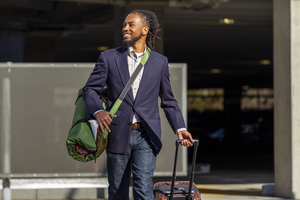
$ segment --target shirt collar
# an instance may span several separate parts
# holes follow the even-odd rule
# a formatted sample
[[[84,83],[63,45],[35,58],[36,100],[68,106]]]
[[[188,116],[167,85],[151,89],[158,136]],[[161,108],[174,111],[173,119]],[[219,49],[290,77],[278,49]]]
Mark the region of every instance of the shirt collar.
[[[139,55],[139,57],[144,55],[145,54],[147,49],[147,45],[146,44],[145,49],[142,53],[137,53],[133,50],[133,48],[131,47],[128,48],[128,53],[130,56],[134,54],[132,53],[136,53],[138,55]]]

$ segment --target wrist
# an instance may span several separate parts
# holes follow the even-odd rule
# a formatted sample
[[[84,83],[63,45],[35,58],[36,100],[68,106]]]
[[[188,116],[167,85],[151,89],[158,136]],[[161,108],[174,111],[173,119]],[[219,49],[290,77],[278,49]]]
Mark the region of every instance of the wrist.
[[[177,134],[182,131],[187,130],[186,128],[180,128],[176,130],[176,134]]]
[[[101,111],[105,111],[103,110],[99,110],[95,112],[94,112],[93,116],[96,117],[96,114]]]

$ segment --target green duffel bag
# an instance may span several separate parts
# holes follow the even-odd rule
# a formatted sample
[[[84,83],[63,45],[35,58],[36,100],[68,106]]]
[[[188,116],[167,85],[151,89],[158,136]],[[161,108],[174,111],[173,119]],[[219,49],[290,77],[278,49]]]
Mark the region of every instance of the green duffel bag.
[[[108,131],[101,132],[99,128],[94,135],[87,115],[87,107],[82,97],[82,88],[78,92],[78,96],[75,105],[76,105],[72,123],[72,127],[67,138],[66,143],[68,152],[70,156],[76,160],[83,162],[87,162],[92,160],[96,160],[103,152],[106,148],[108,140]],[[107,88],[105,88],[102,93],[101,98],[99,98],[99,102],[101,100],[103,106],[106,111],[108,104],[106,95],[107,91]],[[113,116],[111,113],[108,115]]]

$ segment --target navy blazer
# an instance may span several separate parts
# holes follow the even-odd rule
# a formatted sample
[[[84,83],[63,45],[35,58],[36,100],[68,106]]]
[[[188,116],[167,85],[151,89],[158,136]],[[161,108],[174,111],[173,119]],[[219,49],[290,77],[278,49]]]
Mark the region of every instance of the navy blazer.
[[[152,50],[150,56],[144,67],[143,75],[139,87],[135,100],[133,97],[132,89],[130,89],[116,113],[117,117],[114,118],[110,126],[111,131],[109,134],[107,150],[114,153],[125,153],[129,147],[130,137],[132,130],[131,124],[133,117],[135,111],[138,114],[149,138],[156,148],[158,154],[162,146],[161,137],[161,127],[158,104],[158,97],[161,97],[161,106],[164,111],[170,125],[174,132],[180,128],[185,128],[184,120],[180,109],[171,89],[168,61],[166,57]],[[83,90],[83,99],[88,107],[88,111],[90,115],[99,110],[103,110],[102,104],[100,103],[99,96],[104,86],[108,85],[108,91],[109,107],[111,107],[130,78],[128,67],[127,54],[127,48],[121,47],[105,51],[101,53],[93,71],[90,76]]]

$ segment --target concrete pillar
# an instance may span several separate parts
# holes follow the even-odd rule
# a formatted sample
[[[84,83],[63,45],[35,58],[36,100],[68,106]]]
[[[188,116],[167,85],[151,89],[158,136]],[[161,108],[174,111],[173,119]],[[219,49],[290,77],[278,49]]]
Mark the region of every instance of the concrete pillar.
[[[2,165],[3,172],[1,173],[8,175],[11,173],[11,88],[10,79],[8,78],[4,78],[2,83],[3,89],[3,99],[2,124],[2,131],[1,144],[2,150],[1,148],[2,156]]]
[[[129,3],[125,8],[125,15],[124,19],[131,11],[138,9],[148,10],[153,12],[156,14],[159,21],[160,25],[159,29],[162,29],[156,35],[162,39],[155,39],[155,51],[157,51],[159,53],[163,54],[164,50],[163,52],[163,20],[164,10],[164,6],[160,6],[156,5],[153,6],[145,4],[131,4]]]
[[[3,184],[2,195],[2,199],[5,200],[9,200],[13,199],[11,197],[12,195],[10,185],[10,178],[3,178]]]
[[[275,161],[275,195],[295,199],[300,199],[300,77],[300,12],[300,0],[273,0],[274,14],[274,98],[275,102],[274,115],[274,140],[275,147],[274,151]]]
[[[10,179],[9,177],[11,172],[11,92],[10,79],[8,78],[4,78],[3,81],[3,103],[2,124],[2,152],[2,164],[3,174],[5,174],[5,178],[4,176],[3,181],[2,200],[11,200],[11,196]]]

